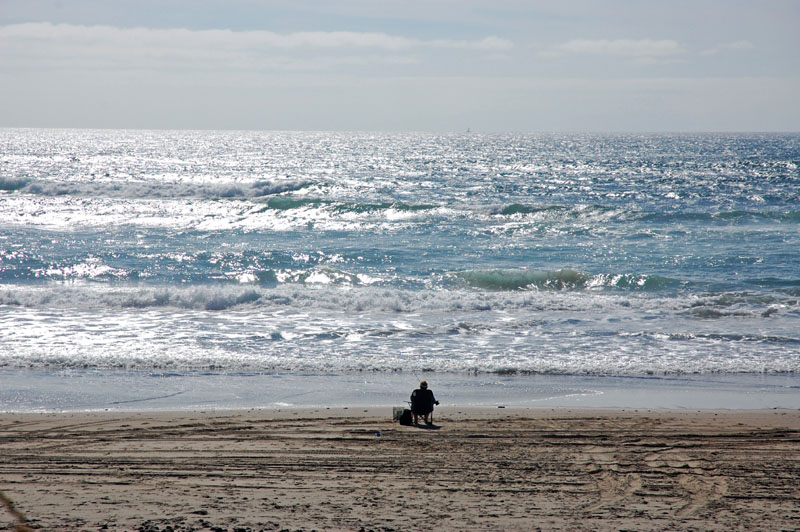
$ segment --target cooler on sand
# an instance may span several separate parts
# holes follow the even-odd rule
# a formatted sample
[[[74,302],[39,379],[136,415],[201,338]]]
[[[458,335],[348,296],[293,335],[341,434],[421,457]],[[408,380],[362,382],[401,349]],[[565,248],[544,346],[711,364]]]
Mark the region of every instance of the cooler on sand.
[[[405,407],[393,407],[393,421],[399,422],[402,425],[412,425],[412,413],[410,409]]]

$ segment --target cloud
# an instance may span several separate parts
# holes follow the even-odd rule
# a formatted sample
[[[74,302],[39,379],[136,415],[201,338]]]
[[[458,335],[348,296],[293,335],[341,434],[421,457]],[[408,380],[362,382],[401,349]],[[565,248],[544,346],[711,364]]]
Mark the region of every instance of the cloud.
[[[344,31],[279,33],[268,31],[247,31],[129,28],[42,23],[27,23],[0,27],[0,48],[6,51],[0,59],[0,64],[20,68],[42,67],[91,68],[278,68],[287,67],[296,68],[309,58],[328,55],[332,57],[338,54],[340,62],[359,63],[352,58],[342,59],[343,55],[369,54],[373,58],[383,55],[389,63],[400,64],[414,62],[413,58],[398,55],[434,49],[476,51],[486,53],[497,53],[513,49],[513,42],[493,35],[479,40],[432,39],[424,40],[378,32],[354,32]],[[308,61],[317,64],[321,61]]]
[[[716,55],[725,51],[741,51],[755,49],[754,45],[749,41],[745,40],[741,40],[733,42],[720,44],[714,47],[702,51],[700,55],[709,56]]]
[[[677,56],[685,52],[679,43],[673,40],[656,40],[646,39],[636,40],[626,39],[604,40],[592,40],[578,39],[550,47],[539,53],[539,57],[546,57],[550,58],[577,55],[607,56],[628,58],[644,62],[664,59]]]
[[[463,48],[491,52],[501,52],[511,50],[514,45],[510,40],[505,39],[494,36],[490,36],[478,41],[442,41],[442,47]],[[434,44],[441,41],[433,41]]]

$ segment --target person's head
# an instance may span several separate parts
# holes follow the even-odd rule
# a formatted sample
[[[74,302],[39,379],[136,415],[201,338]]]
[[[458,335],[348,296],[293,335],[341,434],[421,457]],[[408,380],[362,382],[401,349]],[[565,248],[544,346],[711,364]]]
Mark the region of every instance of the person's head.
[[[428,383],[427,385],[427,381],[424,380],[420,382],[420,388],[423,389],[427,389]]]

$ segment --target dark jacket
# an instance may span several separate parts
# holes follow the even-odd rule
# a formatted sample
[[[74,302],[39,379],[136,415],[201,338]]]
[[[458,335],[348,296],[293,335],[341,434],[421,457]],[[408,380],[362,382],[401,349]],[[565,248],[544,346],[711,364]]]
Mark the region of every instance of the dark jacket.
[[[436,401],[432,391],[428,389],[415,389],[411,395],[411,410],[417,414],[427,414],[433,411],[434,405]]]

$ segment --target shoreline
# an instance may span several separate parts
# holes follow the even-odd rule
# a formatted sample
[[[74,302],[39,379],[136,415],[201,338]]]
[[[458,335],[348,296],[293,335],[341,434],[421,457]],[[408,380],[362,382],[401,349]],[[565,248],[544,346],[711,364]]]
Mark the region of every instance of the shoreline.
[[[432,427],[403,427],[391,421],[391,409],[344,407],[149,412],[0,413],[0,447],[3,458],[0,492],[10,499],[32,530],[96,530],[161,532],[363,530],[394,532],[428,529],[461,530],[641,530],[785,530],[800,527],[800,410],[682,411],[622,409],[439,407]],[[22,524],[0,509],[0,524]]]
[[[224,410],[300,408],[385,407],[406,406],[411,391],[418,385],[417,375],[400,372],[358,372],[329,374],[172,372],[110,370],[44,370],[0,369],[0,412],[163,411],[190,411],[212,408]],[[422,373],[443,406],[475,407],[628,408],[671,410],[766,410],[774,408],[800,409],[800,374],[727,374],[663,376],[524,375]]]

